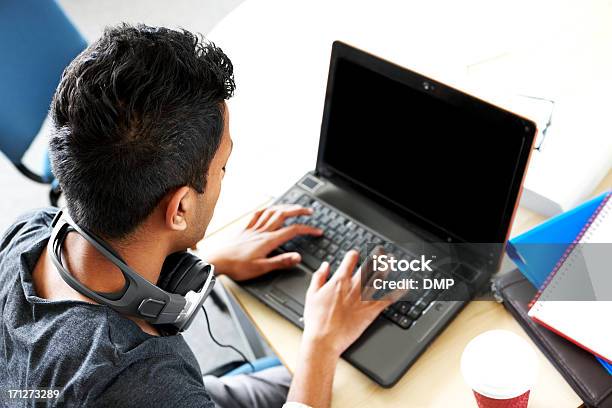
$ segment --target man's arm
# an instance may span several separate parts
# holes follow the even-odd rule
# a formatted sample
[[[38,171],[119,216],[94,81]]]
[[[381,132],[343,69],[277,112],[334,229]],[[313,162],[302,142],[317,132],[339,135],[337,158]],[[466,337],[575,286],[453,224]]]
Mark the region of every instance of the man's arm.
[[[391,304],[393,300],[361,301],[361,271],[353,273],[359,259],[357,251],[349,251],[336,272],[328,281],[329,265],[325,262],[313,276],[306,297],[304,317],[305,327],[300,352],[300,360],[288,396],[288,400],[302,403],[317,408],[329,407],[331,401],[331,394],[336,365],[341,355],[363,332],[384,309]]]
[[[313,342],[303,342],[300,349],[300,359],[292,381],[288,397],[288,401],[299,402],[311,407],[326,407],[330,405],[333,380],[338,360],[338,357],[330,350],[326,351]]]

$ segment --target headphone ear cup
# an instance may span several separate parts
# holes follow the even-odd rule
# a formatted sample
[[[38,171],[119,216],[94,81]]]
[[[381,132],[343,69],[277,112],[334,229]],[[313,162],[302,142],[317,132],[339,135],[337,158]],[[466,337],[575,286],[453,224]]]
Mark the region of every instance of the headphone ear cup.
[[[165,259],[157,284],[157,286],[166,291],[171,292],[170,287],[174,285],[170,282],[176,280],[177,271],[180,267],[184,259],[184,255],[187,252],[178,252],[170,255]]]
[[[164,262],[157,286],[166,291],[184,296],[191,290],[198,291],[204,284],[208,276],[205,269],[209,266],[198,257],[188,252],[184,251],[169,255]]]

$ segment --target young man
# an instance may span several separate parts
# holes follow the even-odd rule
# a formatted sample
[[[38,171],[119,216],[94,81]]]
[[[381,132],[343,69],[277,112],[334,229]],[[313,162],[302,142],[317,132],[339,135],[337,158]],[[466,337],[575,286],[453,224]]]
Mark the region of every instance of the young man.
[[[214,210],[232,145],[229,129],[229,113],[225,101],[235,91],[231,62],[221,50],[187,32],[141,26],[122,25],[111,29],[73,61],[64,74],[51,106],[54,129],[49,145],[53,168],[65,195],[67,210],[76,224],[96,234],[115,249],[130,267],[152,283],[157,283],[165,257],[194,245],[203,237]],[[385,301],[361,302],[359,272],[352,276],[359,256],[353,250],[328,282],[329,265],[323,264],[314,275],[305,303],[305,324],[298,365],[287,396],[289,378],[286,374],[243,376],[231,384],[210,378],[205,383],[195,358],[181,336],[162,336],[157,328],[144,320],[119,313],[84,296],[66,284],[47,255],[51,221],[58,210],[48,209],[29,213],[17,221],[0,239],[0,368],[1,401],[8,403],[7,389],[59,388],[61,406],[152,407],[272,406],[301,403],[313,407],[329,406],[333,376],[340,355],[389,303]],[[257,212],[242,233],[227,248],[208,254],[207,260],[216,266],[216,271],[239,281],[297,264],[301,255],[292,253],[268,257],[277,246],[301,234],[320,235],[324,232],[305,225],[283,226],[285,218],[312,213],[310,209],[287,205]],[[126,283],[120,271],[77,233],[67,235],[62,252],[63,265],[85,286],[98,292],[117,292]]]

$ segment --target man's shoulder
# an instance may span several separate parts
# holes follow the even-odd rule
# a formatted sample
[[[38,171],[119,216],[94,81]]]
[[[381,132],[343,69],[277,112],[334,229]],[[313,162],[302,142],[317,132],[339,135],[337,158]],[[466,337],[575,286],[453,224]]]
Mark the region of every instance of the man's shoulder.
[[[105,385],[96,379],[96,385],[102,387],[89,394],[88,398],[92,398],[96,406],[133,407],[154,406],[196,407],[213,408],[214,404],[205,389],[199,368],[187,366],[184,360],[179,356],[171,354],[159,354],[134,361],[130,365],[115,373]]]
[[[19,216],[11,226],[7,230],[2,233],[0,240],[0,256],[12,245],[34,239],[40,234],[47,231],[54,217],[60,209],[50,207],[27,211]]]
[[[0,234],[0,297],[5,294],[8,289],[7,283],[15,281],[23,272],[27,275],[32,271],[23,271],[23,268],[29,269],[33,268],[42,250],[40,243],[50,235],[49,227],[58,209],[54,208],[47,208],[29,211],[21,215],[10,227]]]

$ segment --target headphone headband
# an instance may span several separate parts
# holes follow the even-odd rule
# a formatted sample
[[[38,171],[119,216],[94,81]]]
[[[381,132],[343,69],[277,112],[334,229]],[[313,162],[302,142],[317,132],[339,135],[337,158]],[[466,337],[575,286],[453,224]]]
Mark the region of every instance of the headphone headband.
[[[153,324],[167,324],[172,325],[180,331],[187,329],[211,290],[215,282],[213,265],[204,263],[197,259],[202,265],[191,273],[208,273],[202,287],[192,288],[184,295],[169,292],[151,283],[129,267],[125,261],[107,244],[92,233],[79,226],[74,222],[66,211],[60,210],[52,221],[52,232],[48,249],[51,259],[64,281],[76,291],[90,298],[98,303],[108,305],[119,313],[136,316],[146,320]],[[73,231],[78,233],[106,258],[120,269],[126,281],[126,285],[122,291],[117,293],[106,293],[94,291],[84,285],[73,276],[64,266],[62,262],[62,245],[68,233]]]

